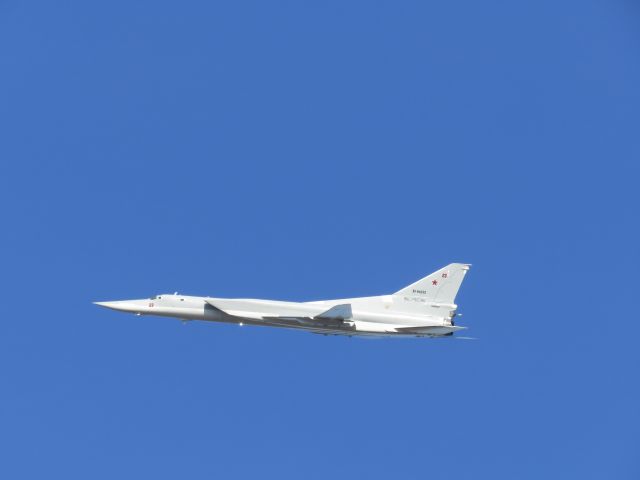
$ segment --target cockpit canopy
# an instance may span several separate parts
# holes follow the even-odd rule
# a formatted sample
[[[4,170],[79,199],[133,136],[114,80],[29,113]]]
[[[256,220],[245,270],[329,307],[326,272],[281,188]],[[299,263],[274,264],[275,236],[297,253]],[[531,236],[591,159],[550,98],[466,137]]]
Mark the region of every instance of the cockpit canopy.
[[[178,296],[178,292],[176,292],[172,294],[169,293],[165,294],[154,295],[148,298],[151,300],[160,300],[164,297],[166,296],[169,297],[176,297]]]

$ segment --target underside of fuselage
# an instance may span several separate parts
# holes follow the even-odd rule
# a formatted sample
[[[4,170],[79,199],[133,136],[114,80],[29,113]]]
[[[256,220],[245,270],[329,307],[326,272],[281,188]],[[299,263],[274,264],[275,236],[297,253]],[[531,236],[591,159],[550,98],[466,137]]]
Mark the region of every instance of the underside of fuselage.
[[[171,317],[186,321],[196,320],[256,326],[267,326],[309,331],[313,333],[325,335],[380,337],[394,336],[401,337],[446,337],[465,327],[454,326],[455,305],[448,305],[449,310],[431,306],[426,310],[418,311],[414,308],[392,309],[393,300],[385,297],[374,297],[308,302],[292,302],[246,299],[227,299],[204,297],[195,297],[164,294],[149,299],[95,303],[101,306],[138,315]],[[445,316],[435,315],[443,312],[447,312]]]

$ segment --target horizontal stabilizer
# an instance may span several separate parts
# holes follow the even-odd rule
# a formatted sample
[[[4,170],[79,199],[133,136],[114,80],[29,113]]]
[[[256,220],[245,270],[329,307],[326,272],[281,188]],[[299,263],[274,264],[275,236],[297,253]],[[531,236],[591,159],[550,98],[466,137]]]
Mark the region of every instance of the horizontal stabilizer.
[[[467,329],[467,327],[455,326],[419,326],[417,327],[402,327],[395,329],[400,333],[422,334],[427,335],[433,335],[438,336],[451,334],[454,332]]]
[[[320,314],[313,317],[317,319],[328,320],[343,320],[348,319],[352,317],[352,313],[351,304],[341,304],[335,306],[324,312]]]

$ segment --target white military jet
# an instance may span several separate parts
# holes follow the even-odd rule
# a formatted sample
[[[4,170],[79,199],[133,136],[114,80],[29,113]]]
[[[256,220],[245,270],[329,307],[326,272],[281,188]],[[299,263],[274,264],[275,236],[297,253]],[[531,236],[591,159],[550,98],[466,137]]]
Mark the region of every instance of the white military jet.
[[[454,332],[466,328],[455,325],[457,306],[454,301],[465,275],[470,268],[468,264],[453,263],[410,285],[390,295],[305,302],[295,302],[249,299],[230,299],[163,294],[146,299],[102,302],[94,303],[112,309],[142,315],[174,317],[183,320],[200,320],[250,325],[256,325],[302,329],[325,335],[392,336],[433,337],[451,336]]]

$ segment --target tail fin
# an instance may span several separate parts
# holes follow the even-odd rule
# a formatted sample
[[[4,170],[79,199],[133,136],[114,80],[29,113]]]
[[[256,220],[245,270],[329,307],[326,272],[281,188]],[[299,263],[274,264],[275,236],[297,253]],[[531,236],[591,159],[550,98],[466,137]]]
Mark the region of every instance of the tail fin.
[[[440,303],[454,304],[455,298],[466,273],[469,269],[471,265],[458,263],[453,263],[398,291],[393,295],[401,295],[419,297],[424,298],[428,301]]]

